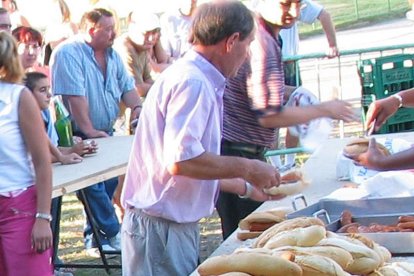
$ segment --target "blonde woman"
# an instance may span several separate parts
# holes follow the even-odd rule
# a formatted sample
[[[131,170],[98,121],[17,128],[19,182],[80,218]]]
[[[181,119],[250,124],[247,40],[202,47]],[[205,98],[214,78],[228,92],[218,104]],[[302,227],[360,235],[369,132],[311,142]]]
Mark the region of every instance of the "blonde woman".
[[[18,54],[16,42],[8,32],[0,32],[0,161],[0,275],[22,275],[39,276],[52,275],[51,255],[52,237],[50,226],[51,215],[50,210],[52,183],[52,176],[51,159],[48,148],[47,138],[37,104],[31,92],[20,84],[24,73]]]

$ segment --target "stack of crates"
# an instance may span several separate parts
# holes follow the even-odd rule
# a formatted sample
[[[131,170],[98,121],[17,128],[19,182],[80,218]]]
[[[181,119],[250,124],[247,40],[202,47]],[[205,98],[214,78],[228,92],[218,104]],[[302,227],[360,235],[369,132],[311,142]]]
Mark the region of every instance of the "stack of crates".
[[[362,88],[361,103],[364,117],[371,102],[388,97],[400,91],[414,87],[414,54],[397,54],[399,55],[386,56],[373,59],[361,60],[359,63],[359,72]],[[414,130],[414,108],[400,108],[393,116],[388,119],[377,133],[382,134]]]

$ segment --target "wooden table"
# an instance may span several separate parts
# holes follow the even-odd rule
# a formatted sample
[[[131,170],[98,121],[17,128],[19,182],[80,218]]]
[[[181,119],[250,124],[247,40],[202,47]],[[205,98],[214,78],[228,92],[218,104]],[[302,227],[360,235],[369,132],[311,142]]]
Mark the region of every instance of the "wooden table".
[[[345,138],[343,139],[330,139],[325,142],[322,147],[316,150],[305,163],[303,167],[303,171],[306,177],[310,180],[311,184],[303,193],[305,196],[308,205],[319,202],[318,201],[323,197],[337,189],[343,187],[346,182],[336,180],[336,162],[338,154],[351,139],[352,138]],[[242,242],[236,238],[236,232],[235,232],[227,239],[213,252],[211,256],[223,255],[232,253],[236,248],[249,246],[253,240],[249,240]],[[283,206],[290,207],[292,206],[292,198],[286,198],[280,201],[271,201],[263,203],[257,210],[261,211]],[[414,143],[414,132],[404,132],[406,133],[401,133],[381,135],[375,135],[374,137],[381,137],[400,138],[408,141]],[[392,258],[393,260],[414,262],[414,256]],[[194,272],[190,275],[198,275],[198,273]],[[300,206],[300,209],[305,206]]]
[[[53,168],[53,191],[52,196],[56,197],[73,192],[108,179],[121,175],[125,173],[133,140],[133,136],[113,136],[111,137],[94,139],[98,144],[98,150],[96,154],[89,155],[85,155],[83,161],[77,164],[65,165],[55,164]]]
[[[81,190],[80,194],[87,203],[86,197],[81,189],[112,178],[125,174],[128,162],[133,139],[133,136],[115,136],[111,137],[94,139],[98,144],[98,150],[96,154],[86,155],[81,163],[68,165],[55,164],[53,167],[53,186],[52,197],[59,199],[57,215],[56,216],[57,223],[54,227],[54,251],[56,255],[58,251],[58,244],[60,213],[60,208],[62,200],[60,196],[73,192]],[[106,256],[109,252],[103,251],[98,240],[98,248],[101,256],[102,264],[72,264],[68,263],[62,264],[55,264],[55,267],[86,268],[104,268],[109,273],[109,268],[118,268],[122,267],[118,264],[113,265],[108,263]],[[85,209],[89,218],[91,218],[91,213],[88,204],[85,204]],[[93,217],[91,223],[92,229],[96,236],[98,230],[94,226]]]

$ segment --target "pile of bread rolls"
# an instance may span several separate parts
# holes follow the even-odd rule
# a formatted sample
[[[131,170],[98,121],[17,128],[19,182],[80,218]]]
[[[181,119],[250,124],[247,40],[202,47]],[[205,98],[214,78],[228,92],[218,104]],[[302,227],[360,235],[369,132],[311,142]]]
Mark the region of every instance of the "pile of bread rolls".
[[[326,230],[323,222],[319,218],[305,217],[299,217],[282,221],[267,229],[256,239],[251,247],[238,249],[230,255],[211,257],[199,266],[198,272],[201,276],[214,275],[265,275],[288,276],[296,275],[303,276],[331,275],[336,276],[359,275],[382,276],[395,275],[413,275],[414,267],[404,263],[387,264],[391,258],[391,254],[386,248],[359,234],[340,235]]]

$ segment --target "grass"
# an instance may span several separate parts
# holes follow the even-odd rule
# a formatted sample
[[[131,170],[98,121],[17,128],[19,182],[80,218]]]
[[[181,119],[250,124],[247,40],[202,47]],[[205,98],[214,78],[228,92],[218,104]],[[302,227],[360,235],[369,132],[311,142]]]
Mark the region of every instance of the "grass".
[[[319,0],[317,2],[324,6],[325,10],[329,12],[336,28],[336,30],[341,30],[364,26],[393,19],[405,17],[405,13],[409,10],[409,6],[406,0]],[[299,23],[299,28],[301,37],[305,37],[324,32],[318,20],[315,24],[309,24]]]

